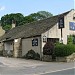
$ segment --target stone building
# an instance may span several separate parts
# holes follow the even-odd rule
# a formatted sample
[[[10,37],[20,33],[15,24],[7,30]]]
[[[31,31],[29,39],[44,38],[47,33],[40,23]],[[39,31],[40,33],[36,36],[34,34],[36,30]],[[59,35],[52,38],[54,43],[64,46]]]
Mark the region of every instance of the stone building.
[[[0,25],[0,37],[4,35],[5,34],[5,30],[3,30],[1,24]],[[2,51],[3,47],[3,45],[2,47],[3,43],[0,43],[0,51]]]
[[[6,55],[10,53],[11,52],[14,57],[21,57],[25,55],[30,49],[31,51],[31,49],[40,54],[40,58],[44,57],[43,56],[43,48],[46,43],[46,42],[51,41],[55,42],[54,41],[54,39],[56,39],[60,42],[64,42],[62,43],[67,44],[67,41],[68,35],[75,35],[75,10],[72,10],[68,11],[64,13],[48,18],[43,20],[38,21],[23,25],[17,27],[13,26],[15,28],[13,28],[8,32],[0,38],[1,42],[3,42],[3,49],[4,55]],[[60,19],[63,18],[64,23],[64,27],[62,27],[62,31],[59,27],[59,19]],[[62,26],[62,21],[61,24]]]

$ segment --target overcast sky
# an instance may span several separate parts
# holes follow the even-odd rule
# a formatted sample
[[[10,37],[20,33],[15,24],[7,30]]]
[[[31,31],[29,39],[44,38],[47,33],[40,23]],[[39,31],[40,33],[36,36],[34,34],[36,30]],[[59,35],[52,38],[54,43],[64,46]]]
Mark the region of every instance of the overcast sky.
[[[74,0],[0,0],[0,18],[4,15],[12,13],[21,13],[25,16],[31,14],[31,13],[35,13],[39,11],[46,11],[50,12],[54,15],[55,15],[68,11],[72,9],[74,9]]]

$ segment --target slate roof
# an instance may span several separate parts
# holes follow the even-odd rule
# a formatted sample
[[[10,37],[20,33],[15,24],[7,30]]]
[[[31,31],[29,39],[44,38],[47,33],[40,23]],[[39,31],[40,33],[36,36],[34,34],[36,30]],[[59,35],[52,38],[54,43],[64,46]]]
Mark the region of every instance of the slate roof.
[[[34,22],[27,24],[16,27],[10,30],[6,33],[0,38],[1,42],[3,39],[4,41],[7,40],[11,40],[17,38],[26,38],[35,36],[39,36],[43,33],[50,29],[51,28],[58,22],[58,18],[59,16],[63,16],[67,15],[70,11],[69,11],[67,12],[66,12],[62,14],[51,17],[46,19]]]

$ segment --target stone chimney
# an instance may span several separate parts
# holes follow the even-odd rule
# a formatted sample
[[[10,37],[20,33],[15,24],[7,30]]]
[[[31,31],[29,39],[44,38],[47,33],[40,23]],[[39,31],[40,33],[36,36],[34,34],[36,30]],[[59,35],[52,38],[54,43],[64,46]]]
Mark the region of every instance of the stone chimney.
[[[16,27],[16,23],[13,19],[12,22],[12,28]]]

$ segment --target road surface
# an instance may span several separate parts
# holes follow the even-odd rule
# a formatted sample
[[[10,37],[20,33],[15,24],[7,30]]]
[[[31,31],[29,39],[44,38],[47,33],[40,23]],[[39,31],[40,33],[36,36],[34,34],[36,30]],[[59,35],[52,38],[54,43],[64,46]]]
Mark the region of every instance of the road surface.
[[[75,68],[71,68],[73,69],[69,69],[58,71],[50,73],[40,74],[43,75],[75,75]]]
[[[69,68],[74,68],[75,67],[75,65],[74,65],[75,63],[74,62],[71,62],[71,63],[65,63],[65,62],[43,62],[43,61],[37,61],[37,60],[25,60],[25,59],[19,59],[19,58],[5,58],[5,57],[0,57],[0,75],[56,75],[56,74],[59,74],[60,75],[60,73],[63,74],[64,72],[63,71],[62,72],[58,70],[69,69]],[[69,75],[70,73],[73,73],[74,74],[74,70],[73,69],[72,70],[70,69],[71,70],[65,71],[66,74],[67,75],[67,71],[69,74],[68,75]],[[59,71],[59,73],[58,72],[56,72],[56,74],[55,74],[55,71]],[[54,73],[52,73],[54,71]],[[71,75],[72,75],[72,74]]]

